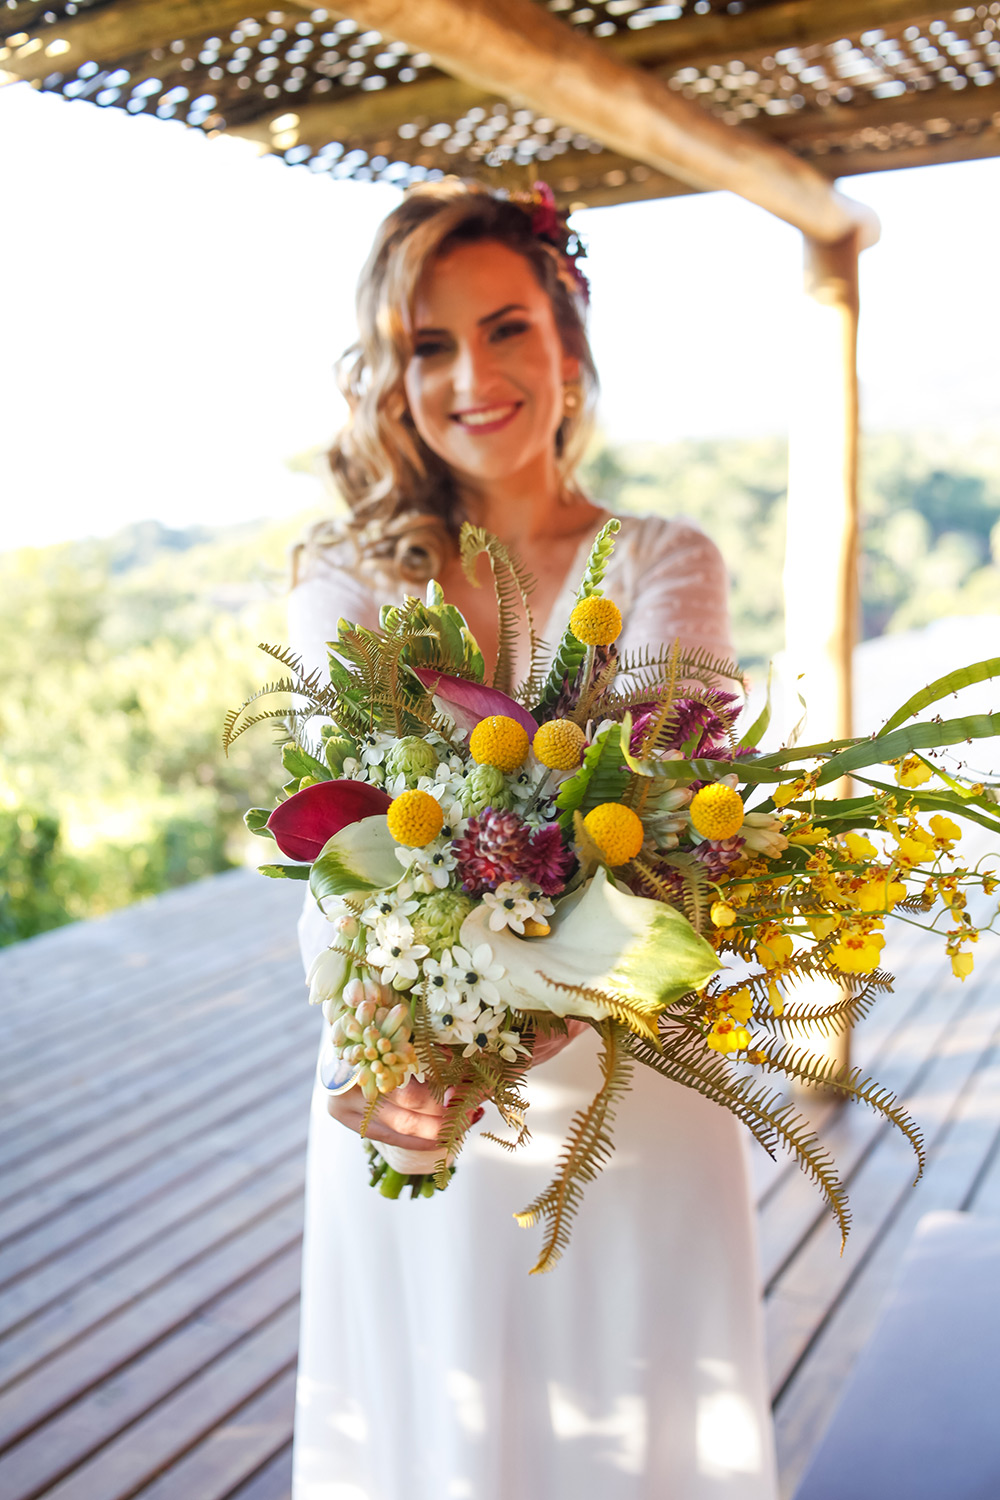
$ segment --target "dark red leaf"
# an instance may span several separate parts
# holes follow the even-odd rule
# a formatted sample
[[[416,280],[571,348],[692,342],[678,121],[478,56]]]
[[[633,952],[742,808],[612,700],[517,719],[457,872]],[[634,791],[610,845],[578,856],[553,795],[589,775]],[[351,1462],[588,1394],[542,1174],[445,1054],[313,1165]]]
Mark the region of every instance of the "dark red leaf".
[[[392,800],[384,791],[357,780],[340,779],[319,782],[291,796],[271,813],[266,824],[282,853],[294,860],[312,862],[317,858],[326,842],[343,828],[364,818],[386,812]]]

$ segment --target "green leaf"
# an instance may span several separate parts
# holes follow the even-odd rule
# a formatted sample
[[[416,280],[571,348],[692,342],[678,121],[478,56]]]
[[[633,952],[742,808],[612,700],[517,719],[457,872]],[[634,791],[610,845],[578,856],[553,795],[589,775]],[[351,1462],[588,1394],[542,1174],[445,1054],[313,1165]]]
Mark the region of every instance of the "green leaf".
[[[879,732],[880,736],[893,730],[929,705],[965,687],[1000,675],[1000,656],[957,669],[936,680],[907,700],[886,722]]]
[[[273,835],[266,825],[267,821],[271,814],[271,810],[264,808],[252,808],[245,811],[243,820],[249,832],[256,835],[273,839]]]
[[[393,886],[403,877],[403,868],[394,855],[395,843],[389,831],[384,813],[349,824],[328,840],[312,867],[310,888],[321,907],[326,898],[361,891],[378,890]]]
[[[580,890],[558,902],[550,934],[543,938],[522,938],[509,930],[491,931],[488,909],[480,905],[463,921],[460,942],[468,951],[485,942],[506,973],[497,983],[503,1003],[519,1010],[547,1010],[561,1016],[582,1015],[599,1021],[612,1012],[596,995],[603,993],[654,1015],[707,980],[720,967],[715,953],[676,908],[618,889],[602,867]]]
[[[575,773],[561,784],[556,800],[560,812],[558,821],[565,832],[573,829],[573,814],[578,811],[583,814],[602,803],[619,801],[629,781],[629,772],[621,746],[621,725],[613,724],[598,735],[585,752],[583,763]]]
[[[265,864],[257,867],[260,873],[271,878],[288,879],[304,881],[310,879],[311,866],[306,863],[301,864],[285,863],[276,863],[272,864]]]
[[[740,748],[756,748],[769,726],[772,714],[771,696],[772,690],[773,664],[769,664],[767,682],[765,704],[759,715],[740,740],[739,744]]]
[[[560,695],[566,682],[574,683],[587,648],[575,637],[567,624],[553,658],[551,668],[533,713],[540,723],[550,714]],[[576,596],[577,602],[596,595],[600,590],[614,546],[614,540],[621,524],[617,518],[612,518],[604,526],[595,538],[581,584]]]
[[[937,722],[925,721],[869,739],[861,740],[831,757],[822,768],[817,779],[818,786],[860,769],[898,759],[916,750],[938,748],[968,740],[1000,735],[1000,712]]]
[[[296,743],[287,743],[282,748],[282,763],[292,777],[300,778],[307,776],[320,780],[332,779],[331,774],[326,765]]]

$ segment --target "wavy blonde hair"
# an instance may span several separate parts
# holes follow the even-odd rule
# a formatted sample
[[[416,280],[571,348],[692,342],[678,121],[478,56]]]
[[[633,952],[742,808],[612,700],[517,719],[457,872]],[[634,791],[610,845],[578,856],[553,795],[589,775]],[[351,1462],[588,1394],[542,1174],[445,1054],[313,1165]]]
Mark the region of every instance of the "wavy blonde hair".
[[[579,361],[580,402],[561,422],[555,442],[560,478],[566,486],[587,444],[598,380],[586,333],[583,298],[566,259],[557,248],[532,232],[530,210],[480,185],[451,178],[414,187],[381,226],[359,281],[357,300],[358,339],[337,363],[338,383],[349,407],[349,419],[329,454],[331,472],[351,511],[345,527],[358,549],[358,566],[383,588],[425,583],[440,567],[455,546],[464,515],[452,472],[423,442],[410,419],[404,392],[404,374],[412,352],[410,314],[417,286],[427,264],[459,244],[495,240],[525,257],[550,300],[564,350]],[[345,522],[323,522],[311,532],[303,547],[308,554],[344,538]]]

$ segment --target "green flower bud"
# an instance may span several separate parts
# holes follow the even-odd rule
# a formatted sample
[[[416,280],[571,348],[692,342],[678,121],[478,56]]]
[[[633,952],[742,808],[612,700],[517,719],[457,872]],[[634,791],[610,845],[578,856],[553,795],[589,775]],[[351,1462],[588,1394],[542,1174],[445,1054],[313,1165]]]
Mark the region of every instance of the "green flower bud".
[[[433,747],[424,740],[416,736],[407,736],[396,743],[388,752],[385,763],[387,776],[390,780],[402,774],[406,778],[407,788],[414,788],[421,777],[432,777],[439,763],[437,754]]]
[[[434,892],[421,900],[419,908],[412,918],[415,943],[426,944],[433,958],[439,959],[442,953],[459,942],[459,935],[462,924],[474,907],[474,900],[459,892],[447,889]]]
[[[481,812],[488,805],[500,810],[511,810],[514,800],[503,772],[489,765],[479,765],[466,777],[461,796],[463,811],[467,817]]]

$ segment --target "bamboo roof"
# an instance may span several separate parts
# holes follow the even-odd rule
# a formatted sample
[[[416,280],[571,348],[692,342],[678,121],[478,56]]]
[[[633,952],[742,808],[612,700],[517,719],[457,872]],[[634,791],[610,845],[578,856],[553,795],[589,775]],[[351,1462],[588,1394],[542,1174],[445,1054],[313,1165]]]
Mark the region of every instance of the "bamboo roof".
[[[268,9],[250,0],[7,0],[0,10],[0,75],[71,99],[182,122],[211,136],[224,132],[252,139],[263,151],[335,178],[390,181],[401,186],[450,172],[517,187],[544,176],[564,205],[597,205],[690,192],[692,187],[510,97],[503,97],[442,71],[431,54],[367,29],[342,10],[287,3]],[[830,179],[863,172],[1000,155],[1000,2],[933,11],[914,0],[688,0],[673,4],[644,4],[642,0],[533,0],[573,32],[585,34],[619,61],[650,75],[724,122],[782,146]]]

